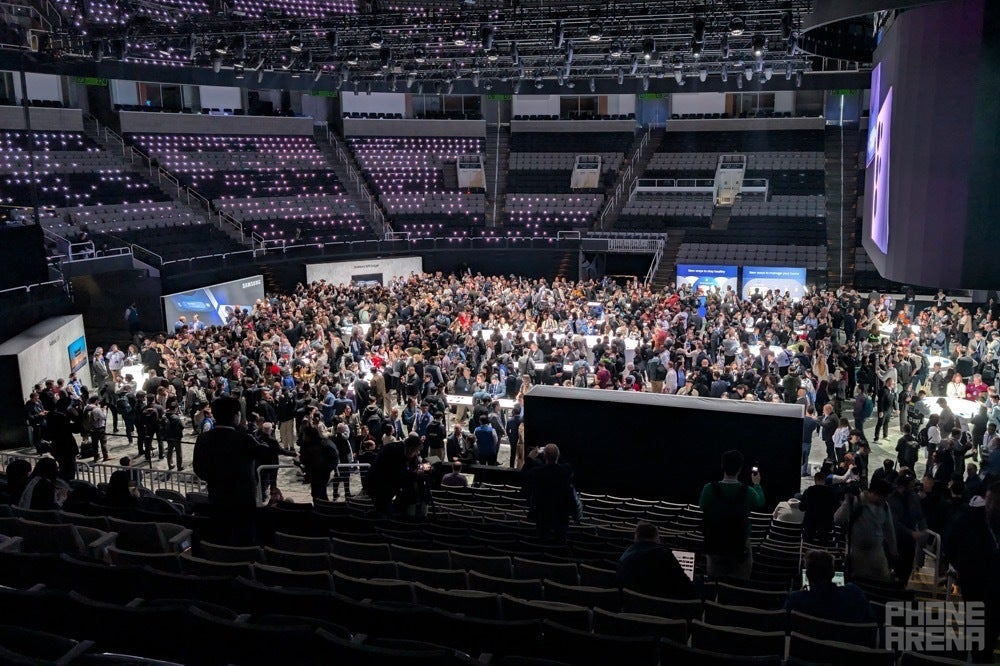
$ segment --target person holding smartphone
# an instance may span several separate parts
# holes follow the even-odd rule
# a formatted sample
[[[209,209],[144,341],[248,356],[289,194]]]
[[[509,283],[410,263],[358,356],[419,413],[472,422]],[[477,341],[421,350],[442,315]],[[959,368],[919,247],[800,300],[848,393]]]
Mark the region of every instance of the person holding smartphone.
[[[750,545],[751,527],[749,517],[751,512],[764,507],[764,494],[760,485],[761,477],[759,468],[755,465],[751,471],[751,485],[743,484],[738,478],[744,466],[744,455],[735,449],[724,453],[722,457],[723,480],[708,483],[702,489],[699,504],[703,512],[703,530],[708,576],[749,579],[752,566],[752,555]]]

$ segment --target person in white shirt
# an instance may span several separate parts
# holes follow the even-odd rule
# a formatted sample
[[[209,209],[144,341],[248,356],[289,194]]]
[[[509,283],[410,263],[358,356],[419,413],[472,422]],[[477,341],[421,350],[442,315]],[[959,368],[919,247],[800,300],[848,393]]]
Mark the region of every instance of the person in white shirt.
[[[676,370],[673,366],[673,363],[668,361],[666,365],[667,369],[665,379],[663,383],[663,387],[662,392],[668,394],[676,394],[678,387],[678,379]]]
[[[962,377],[957,373],[956,373],[946,387],[946,396],[949,398],[954,398],[965,399],[967,394],[966,391],[966,384],[962,382]]]
[[[105,357],[106,364],[115,382],[121,381],[121,371],[124,366],[125,360],[125,354],[120,350],[116,344],[112,344],[108,352]]]

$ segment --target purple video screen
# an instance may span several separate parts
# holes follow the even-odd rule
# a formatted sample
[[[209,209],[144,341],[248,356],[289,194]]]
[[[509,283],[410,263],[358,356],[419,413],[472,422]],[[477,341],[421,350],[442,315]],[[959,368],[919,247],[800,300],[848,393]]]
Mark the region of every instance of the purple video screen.
[[[873,125],[874,145],[874,161],[869,164],[869,168],[873,169],[872,191],[870,199],[871,205],[871,239],[882,253],[888,253],[889,215],[891,122],[893,89],[890,87],[877,115],[877,119]]]
[[[872,73],[870,95],[869,128],[867,140],[866,161],[866,167],[870,166],[875,156],[876,147],[875,142],[875,121],[879,115],[881,99],[881,62],[874,67]]]

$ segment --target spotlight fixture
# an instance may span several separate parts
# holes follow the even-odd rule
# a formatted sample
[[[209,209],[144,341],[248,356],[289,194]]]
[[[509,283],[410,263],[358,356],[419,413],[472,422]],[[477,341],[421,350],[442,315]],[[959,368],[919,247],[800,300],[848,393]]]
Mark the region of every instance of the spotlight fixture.
[[[521,79],[519,79],[514,82],[513,87],[513,94],[519,94],[521,86]]]
[[[643,56],[645,60],[650,60],[653,56],[655,52],[655,44],[654,40],[650,38],[645,38],[642,43],[642,50]]]
[[[226,55],[228,52],[228,44],[225,38],[220,37],[220,38],[216,40],[214,47],[214,53],[221,55]]]
[[[624,46],[621,40],[616,40],[612,45],[610,53],[612,57],[616,58],[620,58],[624,51]]]
[[[618,69],[617,76],[617,82],[619,86],[623,85],[624,79],[624,70],[622,69]]]
[[[391,92],[396,92],[398,80],[396,75],[392,74],[389,78],[389,87]]]
[[[485,53],[486,57],[489,62],[496,62],[500,56],[495,49],[491,49]]]
[[[357,66],[359,63],[359,55],[357,49],[349,53],[346,60],[347,64],[353,66]]]
[[[221,56],[217,55],[213,57],[211,62],[212,66],[213,72],[217,74],[220,73],[223,64],[223,60]]]
[[[728,65],[724,62],[721,67],[720,76],[722,82],[727,82],[728,78]]]
[[[370,34],[369,41],[370,46],[374,49],[378,49],[382,48],[384,41],[383,36],[381,31],[375,30]]]
[[[596,81],[594,77],[590,77],[589,82],[589,89],[591,93],[597,92],[596,91]]]
[[[163,40],[158,43],[157,52],[164,57],[168,57],[172,54],[172,49],[168,40]]]
[[[561,20],[557,22],[552,34],[552,43],[555,48],[562,48],[565,37],[565,34],[563,22]]]
[[[347,64],[341,64],[340,75],[343,82],[348,82],[350,79],[350,70]]]
[[[702,56],[703,48],[703,44],[696,41],[692,41],[691,48],[691,53],[694,58],[698,59]]]
[[[511,54],[512,64],[516,66],[520,63],[520,59],[517,42],[513,42],[511,45]]]
[[[786,65],[785,74],[785,79],[786,81],[790,81],[792,77],[793,70],[790,63]]]
[[[592,42],[599,42],[602,38],[603,35],[601,25],[597,22],[592,22],[588,28],[588,40]]]
[[[385,70],[390,68],[391,62],[391,50],[387,47],[382,47],[379,52],[380,63],[381,69]]]
[[[262,82],[264,78],[264,71],[263,69],[259,69],[256,76],[257,82],[258,84],[263,83]]]
[[[766,37],[761,33],[756,33],[752,39],[752,51],[754,56],[759,57],[763,55],[766,47]]]
[[[737,75],[736,80],[738,90],[743,88],[743,77]]]
[[[483,86],[485,90],[489,91],[493,89],[493,83],[489,80],[488,80],[484,82]]]
[[[408,90],[411,89],[416,80],[415,74],[411,73],[408,74],[405,82],[405,86]]]
[[[484,51],[490,51],[493,47],[494,38],[495,32],[493,27],[489,25],[483,25],[480,30],[481,43]]]
[[[773,69],[770,65],[764,68],[763,73],[765,81],[770,81],[773,75]]]
[[[292,36],[290,43],[290,50],[294,53],[300,53],[303,48],[303,43],[301,37],[297,36]]]
[[[478,71],[474,71],[472,75],[472,84],[474,88],[478,88],[480,85],[480,75]]]
[[[795,82],[796,88],[800,88],[802,84],[802,82],[803,76],[801,71],[797,71],[796,73],[795,71]]]
[[[674,73],[674,77],[677,84],[682,85],[684,84],[684,73],[683,68],[675,68]]]
[[[729,31],[732,36],[740,36],[744,33],[745,27],[745,23],[743,19],[737,15],[731,18],[729,25]]]
[[[239,80],[244,79],[245,75],[245,69],[243,65],[234,65],[234,79]]]
[[[314,82],[318,82],[321,77],[323,73],[322,68],[317,66],[314,71],[313,74],[313,80]]]
[[[638,66],[638,59],[634,54],[630,61],[630,75],[635,76],[637,72]]]
[[[744,76],[747,81],[751,81],[753,77],[753,71],[752,67],[748,66],[744,68]]]
[[[460,27],[456,27],[454,31],[452,36],[453,42],[456,46],[465,46],[467,42],[467,35],[466,30]]]
[[[789,38],[786,45],[786,53],[790,56],[794,56],[798,49],[798,35],[793,33]]]
[[[424,48],[420,47],[414,50],[414,55],[413,57],[415,62],[421,64],[426,62],[426,52]]]
[[[705,32],[705,19],[702,17],[696,17],[693,22],[693,42],[700,44],[704,42]]]
[[[731,53],[728,34],[723,34],[721,38],[720,45],[720,49],[722,59],[728,59]]]
[[[649,87],[649,76],[650,75],[646,74],[642,77],[642,87],[643,91],[648,91]]]
[[[698,75],[699,81],[703,82],[703,83],[707,81],[708,72],[707,68],[703,66],[698,71]]]
[[[539,90],[543,88],[543,81],[541,76],[537,76],[535,80],[535,88]]]
[[[787,40],[791,37],[792,33],[793,19],[791,11],[786,11],[782,14],[781,21],[781,35],[783,40]]]

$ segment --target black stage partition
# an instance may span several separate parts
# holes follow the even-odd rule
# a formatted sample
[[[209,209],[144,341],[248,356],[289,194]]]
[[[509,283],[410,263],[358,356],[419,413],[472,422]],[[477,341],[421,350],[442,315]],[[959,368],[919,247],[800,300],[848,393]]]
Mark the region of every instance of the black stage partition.
[[[524,415],[526,447],[558,443],[563,460],[574,467],[578,491],[628,497],[654,498],[683,503],[696,503],[704,483],[721,478],[720,455],[728,449],[739,449],[745,456],[744,480],[748,480],[751,466],[759,465],[768,508],[800,491],[800,465],[803,406],[706,398],[536,385],[525,396]]]

